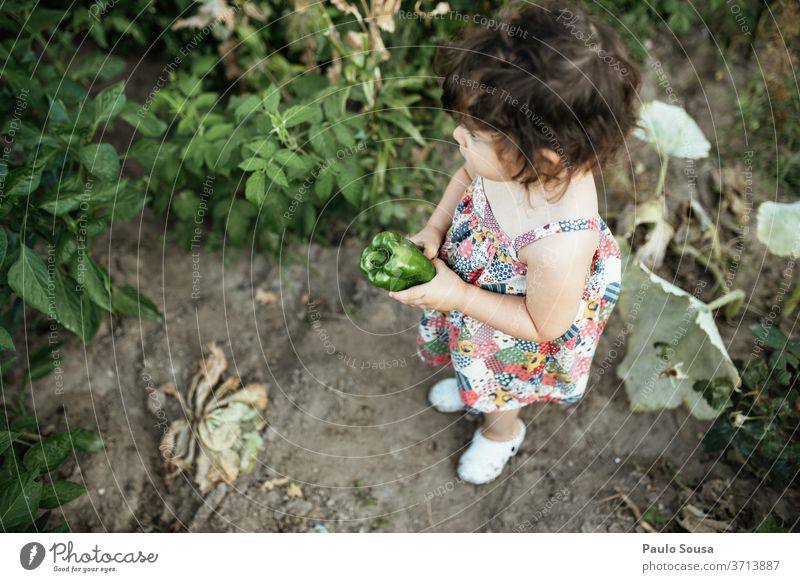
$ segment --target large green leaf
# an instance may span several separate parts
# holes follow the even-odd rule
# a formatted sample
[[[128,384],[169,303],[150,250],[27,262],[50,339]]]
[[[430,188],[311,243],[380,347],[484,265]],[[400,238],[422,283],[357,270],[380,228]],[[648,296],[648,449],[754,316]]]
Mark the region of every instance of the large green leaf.
[[[319,123],[322,119],[322,112],[318,106],[314,105],[295,105],[286,109],[280,116],[284,119],[285,127],[290,128],[294,127],[302,123]]]
[[[710,148],[710,144],[697,124],[683,108],[656,100],[647,103],[641,108],[638,126],[631,132],[634,136],[653,145],[661,157],[669,156],[692,159],[701,159],[707,157]]]
[[[23,458],[23,465],[27,470],[42,473],[53,471],[71,455],[74,449],[86,452],[95,452],[104,446],[104,442],[96,432],[85,429],[75,429],[75,430],[46,437],[27,451]]]
[[[101,436],[95,431],[83,428],[79,428],[73,430],[69,433],[72,437],[73,446],[80,451],[90,453],[98,451],[105,446],[105,444]]]
[[[64,480],[60,480],[49,483],[43,484],[42,493],[39,505],[41,509],[54,509],[71,501],[82,495],[88,491],[86,487],[80,484]]]
[[[768,201],[759,205],[757,215],[757,235],[760,241],[766,245],[772,253],[781,256],[790,256],[794,258],[800,257],[800,232],[797,227],[800,222],[800,202],[784,203]]]
[[[7,197],[12,197],[28,195],[36,190],[40,183],[42,168],[41,164],[36,167],[23,167],[11,169],[5,177],[4,192]]]
[[[23,464],[26,470],[39,472],[40,474],[49,472],[60,466],[70,455],[73,449],[69,433],[62,433],[43,438],[40,442],[32,446],[25,454],[23,458]]]
[[[245,196],[248,201],[257,206],[260,207],[265,197],[265,187],[266,181],[265,174],[260,171],[256,171],[247,179],[245,190]]]
[[[57,242],[55,255],[56,263],[60,265],[68,262],[74,255],[77,251],[78,246],[75,235],[69,231],[65,231],[60,234]]]
[[[327,200],[333,189],[333,175],[330,171],[326,170],[318,175],[314,183],[314,191],[316,196],[319,201]]]
[[[380,118],[387,120],[401,129],[416,142],[421,146],[425,146],[426,142],[419,131],[410,118],[407,117],[396,111],[389,111],[380,113]]]
[[[708,420],[716,417],[720,413],[709,405],[701,393],[692,389],[696,381],[729,378],[728,391],[742,384],[738,372],[726,350],[718,331],[710,307],[692,295],[661,278],[639,263],[628,259],[618,303],[632,330],[627,339],[627,354],[616,370],[618,377],[624,381],[632,411],[652,411],[686,405],[695,417]],[[716,394],[717,400],[724,400],[724,394]],[[717,390],[722,389],[726,383],[717,383]]]
[[[124,87],[124,82],[120,81],[104,89],[97,94],[92,102],[92,114],[95,126],[98,126],[118,116],[123,110],[126,103],[126,99]]]
[[[140,319],[148,320],[161,321],[162,316],[153,302],[139,292],[135,287],[127,286],[122,287],[112,286],[111,291],[112,306],[115,313],[125,316],[136,317]]]
[[[262,106],[262,99],[255,95],[251,95],[239,104],[235,110],[235,117],[237,122],[240,123],[247,117],[257,110],[258,108]]]
[[[0,326],[0,350],[6,350],[15,351],[15,347],[11,336],[7,330],[4,327]]]
[[[30,249],[26,245],[21,245],[19,257],[8,271],[8,283],[15,293],[32,306],[44,313],[48,314],[48,276],[47,269],[43,261]]]
[[[278,146],[273,140],[272,138],[261,138],[246,144],[242,149],[242,156],[247,157],[249,152],[263,159],[268,159],[276,150]]]
[[[150,111],[140,108],[137,103],[130,102],[125,105],[120,115],[124,121],[132,126],[145,137],[158,137],[162,135],[167,128],[167,124]]]
[[[265,110],[270,113],[276,113],[280,102],[280,93],[273,83],[270,84],[262,93],[262,105]]]
[[[83,200],[90,200],[84,192],[76,192],[60,191],[56,189],[47,195],[38,205],[39,208],[47,212],[56,216],[60,216],[68,213],[78,208]]]
[[[274,152],[273,160],[278,163],[281,167],[285,167],[298,173],[306,173],[310,171],[313,166],[313,162],[309,156],[303,156],[289,149],[282,149]]]
[[[81,79],[85,78],[92,79],[109,79],[125,71],[125,60],[121,57],[109,55],[105,52],[97,52],[89,55],[78,64],[71,67],[69,72],[74,78]]]
[[[315,126],[310,133],[310,141],[315,151],[325,158],[331,157],[335,157],[337,152],[337,144],[331,133],[331,123],[325,123],[320,126]]]
[[[29,472],[18,476],[14,476],[0,488],[0,528],[4,531],[10,531],[24,524],[33,522],[38,511],[42,488],[42,483],[36,479],[37,474]]]
[[[243,170],[250,172],[259,170],[263,170],[267,167],[267,162],[261,158],[255,157],[251,157],[244,160],[240,163],[238,167]]]
[[[79,154],[80,159],[85,168],[94,175],[100,178],[108,181],[112,181],[116,180],[119,174],[120,166],[118,155],[114,147],[109,144],[104,143],[102,144],[92,144],[84,146],[80,149]]]
[[[356,161],[349,157],[336,167],[337,176],[336,181],[344,198],[354,206],[358,206],[362,203],[363,183],[363,171]]]
[[[266,176],[271,179],[275,183],[284,187],[289,187],[288,180],[283,170],[276,165],[272,163],[268,163],[265,169]]]
[[[111,305],[111,284],[109,275],[104,269],[96,264],[88,254],[84,253],[77,253],[73,258],[70,264],[70,274],[77,283],[88,295],[93,302],[100,307],[110,312],[114,312]]]
[[[92,338],[99,324],[97,312],[88,300],[76,292],[74,282],[65,276],[59,268],[54,268],[49,272],[44,262],[29,248],[22,244],[19,257],[8,271],[8,282],[15,293],[31,306],[57,320],[67,329],[87,341]]]
[[[20,433],[4,430],[0,430],[0,455],[4,453],[12,444],[14,440],[18,437]]]

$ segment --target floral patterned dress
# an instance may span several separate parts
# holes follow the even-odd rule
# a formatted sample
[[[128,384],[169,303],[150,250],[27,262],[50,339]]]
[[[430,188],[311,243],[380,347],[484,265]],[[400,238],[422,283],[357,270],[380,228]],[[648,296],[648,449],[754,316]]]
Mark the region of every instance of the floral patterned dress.
[[[577,401],[582,397],[588,382],[590,366],[602,331],[617,301],[621,286],[621,266],[620,249],[609,228],[600,216],[556,221],[524,233],[512,240],[500,229],[485,195],[482,177],[476,176],[457,205],[452,222],[438,254],[464,281],[494,292],[518,295],[526,295],[526,265],[519,260],[517,253],[523,246],[556,233],[588,229],[600,230],[599,244],[589,265],[581,301],[572,325],[562,336],[552,341],[534,342],[515,338],[457,310],[446,312],[424,308],[418,329],[417,354],[423,362],[433,365],[453,365],[465,411],[476,413],[515,409],[536,401],[569,404]]]

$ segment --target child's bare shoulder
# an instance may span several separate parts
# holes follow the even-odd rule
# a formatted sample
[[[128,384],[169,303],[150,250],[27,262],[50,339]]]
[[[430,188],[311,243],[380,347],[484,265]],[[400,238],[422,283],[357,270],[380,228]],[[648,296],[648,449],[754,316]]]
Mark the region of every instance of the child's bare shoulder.
[[[581,230],[564,231],[538,239],[518,249],[517,256],[522,263],[529,265],[549,266],[555,271],[568,269],[571,265],[585,266],[594,254],[599,243],[599,232],[595,229],[585,229]]]

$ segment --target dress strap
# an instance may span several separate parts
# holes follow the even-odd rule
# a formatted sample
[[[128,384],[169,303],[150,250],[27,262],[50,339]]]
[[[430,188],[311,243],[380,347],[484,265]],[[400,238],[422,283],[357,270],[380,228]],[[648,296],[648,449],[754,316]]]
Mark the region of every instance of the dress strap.
[[[567,219],[555,221],[546,224],[528,231],[514,238],[512,242],[515,251],[519,251],[523,247],[537,240],[556,233],[584,230],[601,230],[602,218],[598,215],[594,216],[574,219]]]

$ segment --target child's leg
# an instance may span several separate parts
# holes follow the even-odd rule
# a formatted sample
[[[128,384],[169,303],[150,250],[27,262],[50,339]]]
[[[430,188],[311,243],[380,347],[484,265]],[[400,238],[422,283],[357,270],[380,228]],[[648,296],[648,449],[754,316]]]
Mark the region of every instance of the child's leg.
[[[510,440],[518,433],[519,427],[517,421],[521,408],[505,411],[490,412],[484,414],[484,423],[482,429],[482,434],[486,437],[493,440]]]

